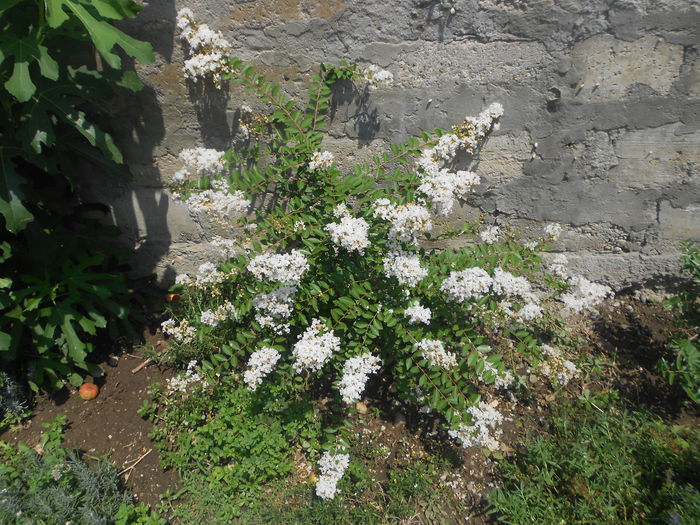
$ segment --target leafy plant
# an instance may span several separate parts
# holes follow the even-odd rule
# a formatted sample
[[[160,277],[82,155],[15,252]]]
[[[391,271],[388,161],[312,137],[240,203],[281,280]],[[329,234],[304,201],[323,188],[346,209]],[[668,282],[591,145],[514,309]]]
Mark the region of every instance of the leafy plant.
[[[262,491],[265,483],[284,478],[293,471],[293,455],[296,447],[310,449],[317,446],[320,428],[313,409],[307,401],[296,399],[275,388],[253,393],[228,378],[213,386],[201,385],[202,390],[185,397],[154,389],[155,403],[143,405],[141,414],[150,417],[156,424],[151,434],[160,449],[163,467],[175,467],[180,474],[192,503],[190,513],[199,508],[202,513],[212,512],[221,520],[238,515],[241,509]]]
[[[166,521],[161,519],[142,505],[135,507],[131,504],[130,496],[123,491],[114,465],[103,459],[89,465],[83,462],[75,453],[61,447],[66,417],[61,416],[44,425],[48,430],[41,436],[40,453],[20,444],[18,449],[0,441],[0,522],[8,524],[26,524],[63,525],[68,522],[79,524],[164,525]]]
[[[679,312],[683,322],[693,333],[690,337],[675,339],[673,347],[677,354],[675,360],[670,362],[662,358],[658,365],[661,372],[668,380],[672,384],[676,383],[681,386],[691,400],[696,403],[700,403],[700,346],[698,346],[698,336],[700,336],[700,247],[688,240],[682,246],[684,253],[682,259],[683,269],[691,273],[691,280],[687,287],[680,294],[666,302],[667,309],[674,309]]]
[[[117,319],[125,319],[130,299],[123,277],[116,270],[113,246],[103,241],[114,234],[89,215],[96,209],[79,202],[72,187],[76,173],[87,166],[96,166],[111,173],[126,174],[121,154],[110,135],[95,123],[97,102],[108,100],[118,89],[139,90],[142,86],[135,73],[121,68],[124,55],[147,63],[153,60],[150,44],[136,40],[114,27],[113,22],[135,16],[141,7],[130,0],[11,0],[0,3],[0,94],[4,95],[0,101],[0,212],[3,229],[0,246],[0,362],[29,373],[30,386],[36,391],[43,386],[60,386],[66,377],[74,384],[81,382],[79,371],[89,370],[85,358],[92,348],[91,337]]]
[[[614,409],[601,413],[598,409],[566,406],[553,419],[553,431],[550,436],[536,437],[528,443],[525,452],[501,463],[502,483],[489,496],[491,510],[501,523],[696,523],[700,518],[700,496],[697,472],[700,467],[700,434],[696,428],[670,427],[646,414],[618,412]]]
[[[21,230],[34,218],[27,206],[26,177],[18,163],[18,158],[48,173],[65,176],[73,172],[76,155],[113,171],[123,158],[111,136],[90,120],[86,107],[97,100],[108,98],[117,86],[137,91],[142,85],[133,71],[121,71],[122,61],[116,49],[116,45],[129,56],[145,63],[154,60],[150,44],[138,41],[114,27],[111,22],[136,16],[141,7],[130,0],[9,0],[0,5],[0,31],[3,36],[0,48],[0,92],[5,92],[0,108],[0,210],[5,220],[5,228],[13,234]],[[90,53],[91,47],[92,43],[108,68],[97,67]]]

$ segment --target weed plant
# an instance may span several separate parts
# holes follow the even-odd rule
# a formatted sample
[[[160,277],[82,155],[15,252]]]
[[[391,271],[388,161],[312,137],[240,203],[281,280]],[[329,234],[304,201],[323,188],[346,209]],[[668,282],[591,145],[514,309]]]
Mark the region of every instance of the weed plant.
[[[165,520],[150,512],[144,505],[134,506],[129,495],[123,490],[115,466],[105,458],[89,464],[82,461],[76,453],[61,447],[66,419],[63,415],[46,425],[47,431],[42,434],[39,453],[21,444],[17,449],[4,442],[0,442],[0,525],[63,525],[70,523],[77,525],[165,525]]]
[[[698,341],[700,334],[700,247],[688,240],[682,246],[684,254],[682,258],[682,269],[690,273],[690,281],[685,289],[677,296],[666,302],[666,308],[677,310],[681,317],[683,327],[690,330],[690,337],[676,337],[673,347],[676,353],[676,359],[669,362],[663,358],[659,363],[659,369],[671,384],[677,383],[694,403],[700,403],[700,347]]]
[[[550,435],[535,437],[526,447],[523,453],[501,463],[502,482],[490,495],[490,507],[499,522],[510,524],[538,523],[557,524],[583,523],[608,524],[628,523],[691,524],[700,522],[700,431],[696,428],[670,426],[646,413],[618,411],[614,407],[603,412],[586,404],[561,406],[552,421],[553,430]]]

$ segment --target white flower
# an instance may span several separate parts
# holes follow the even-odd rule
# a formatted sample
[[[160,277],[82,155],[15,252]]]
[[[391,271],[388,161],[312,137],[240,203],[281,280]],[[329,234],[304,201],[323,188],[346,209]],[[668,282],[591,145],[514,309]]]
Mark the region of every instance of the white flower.
[[[531,321],[541,317],[542,313],[542,308],[538,305],[531,302],[527,302],[518,312],[518,317],[526,321]]]
[[[309,169],[312,171],[321,170],[329,168],[333,162],[334,156],[331,152],[324,151],[322,152],[314,152],[310,161],[309,162]]]
[[[447,369],[457,365],[457,358],[455,354],[446,350],[442,341],[431,339],[424,339],[414,344],[414,348],[418,349],[426,360],[428,360],[431,366],[436,366]]]
[[[369,225],[363,218],[354,218],[348,215],[343,215],[339,223],[330,223],[323,228],[330,233],[331,239],[334,243],[343,247],[348,251],[356,251],[363,256],[364,250],[370,244],[368,233]]]
[[[340,346],[340,339],[333,335],[332,331],[325,332],[326,329],[323,323],[318,319],[314,319],[311,324],[299,338],[293,349],[293,355],[295,359],[294,368],[297,373],[301,373],[304,370],[309,369],[315,371],[320,370],[333,353],[339,350]]]
[[[421,266],[418,255],[398,249],[396,249],[388,254],[383,260],[384,273],[390,277],[395,277],[401,286],[415,287],[418,283],[428,275],[428,270]]]
[[[248,364],[247,369],[244,373],[244,381],[251,390],[255,391],[262,382],[263,378],[271,372],[282,355],[276,350],[269,347],[263,347],[251,355]]]
[[[238,190],[231,193],[226,190],[208,189],[197,193],[193,193],[184,201],[192,213],[205,213],[213,215],[221,219],[225,219],[240,216],[244,214],[251,203],[245,196],[242,191]]]
[[[197,148],[183,149],[178,156],[185,166],[185,174],[200,177],[212,177],[221,174],[224,168],[224,152],[213,149],[198,147]]]
[[[223,281],[224,277],[224,273],[220,272],[215,264],[208,262],[199,266],[196,278],[196,285],[200,287],[204,287],[217,284]]]
[[[183,393],[187,391],[188,387],[194,383],[202,381],[202,377],[196,370],[197,361],[192,359],[188,364],[184,375],[178,375],[168,380],[168,391],[173,392],[177,391]]]
[[[495,244],[499,239],[501,232],[499,226],[492,226],[486,228],[480,232],[480,237],[482,241],[489,245]]]
[[[568,277],[568,271],[567,267],[568,263],[568,259],[564,253],[558,253],[553,256],[548,264],[547,269],[553,274],[560,277],[564,278]]]
[[[494,378],[493,384],[496,389],[507,389],[512,383],[514,378],[510,372],[506,371],[499,371],[492,363],[487,360],[483,360],[484,368],[479,377],[482,382],[486,382],[485,375],[486,372],[490,372],[493,374]]]
[[[390,221],[391,225],[388,235],[390,239],[416,244],[418,235],[432,230],[432,223],[429,210],[423,206],[415,204],[394,205],[387,199],[378,199],[374,204],[374,216]]]
[[[390,87],[393,83],[394,78],[392,73],[377,66],[372,64],[360,68],[359,72],[360,76],[367,82],[367,85],[370,90],[375,90],[381,86]]]
[[[280,334],[289,332],[289,325],[281,321],[289,318],[293,310],[293,295],[297,292],[297,287],[287,285],[279,288],[269,293],[262,293],[257,295],[253,301],[253,305],[257,312],[255,318],[262,328],[271,327],[276,333]]]
[[[562,231],[562,226],[557,223],[550,223],[544,227],[544,232],[546,236],[554,240],[558,239]]]
[[[178,13],[176,22],[182,38],[188,44],[190,57],[184,63],[185,76],[196,82],[199,77],[210,77],[217,87],[221,87],[222,75],[229,71],[229,53],[230,45],[220,32],[211,30],[206,24],[196,24],[192,11],[187,8],[183,8]]]
[[[309,267],[306,256],[302,253],[296,250],[292,250],[289,254],[265,254],[257,256],[248,263],[247,268],[258,280],[267,279],[285,284],[298,284],[303,274]]]
[[[502,430],[496,427],[504,421],[503,415],[492,405],[481,401],[479,405],[470,407],[467,411],[472,416],[472,425],[461,424],[458,429],[449,431],[448,434],[465,448],[476,446],[486,447],[490,450],[497,450],[499,447],[497,436],[501,434]],[[494,435],[491,434],[491,430],[494,430]]]
[[[431,319],[432,313],[430,309],[422,306],[416,300],[413,305],[409,307],[404,310],[404,316],[409,319],[409,324],[415,324],[420,323],[429,324]]]
[[[421,178],[421,183],[417,189],[428,197],[437,214],[445,216],[449,214],[454,206],[455,198],[464,199],[472,190],[472,188],[480,183],[480,177],[472,172],[468,171],[458,171],[454,173],[446,169],[437,169],[427,173]]]
[[[212,240],[211,244],[219,248],[219,252],[222,257],[226,259],[232,259],[236,254],[235,243],[233,239],[227,239],[219,236],[215,236]]]
[[[196,329],[189,325],[188,319],[183,319],[178,325],[173,319],[169,319],[160,324],[163,333],[172,337],[179,343],[187,344],[193,342],[196,336]]]
[[[607,297],[612,297],[614,294],[611,288],[604,285],[594,283],[579,275],[568,278],[568,283],[571,287],[570,291],[559,298],[568,309],[578,312],[592,308],[598,305]]]
[[[492,279],[486,271],[478,267],[474,267],[464,270],[451,272],[449,277],[441,284],[441,290],[447,294],[449,300],[459,303],[471,298],[478,298],[482,297],[488,293],[492,283]]]
[[[221,322],[227,319],[234,318],[237,314],[233,305],[227,300],[223,305],[221,305],[215,310],[208,310],[201,313],[200,319],[201,323],[209,326],[216,327]]]
[[[349,464],[349,454],[332,454],[328,451],[325,451],[319,463],[320,475],[316,485],[316,494],[323,499],[333,499],[337,492],[337,484],[344,474]]]
[[[525,277],[520,276],[516,276],[499,268],[495,268],[492,280],[492,287],[493,293],[503,296],[512,296],[519,297],[535,302],[536,300],[531,290],[531,285]]]
[[[379,358],[368,353],[362,355],[348,359],[344,364],[342,378],[340,382],[340,393],[345,403],[350,403],[359,400],[363,391],[364,391],[369,374],[378,372],[381,362]]]

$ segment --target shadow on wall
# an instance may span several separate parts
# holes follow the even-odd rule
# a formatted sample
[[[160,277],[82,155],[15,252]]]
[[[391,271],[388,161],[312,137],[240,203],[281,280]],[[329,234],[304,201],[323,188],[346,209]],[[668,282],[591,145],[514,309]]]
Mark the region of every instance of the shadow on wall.
[[[133,176],[129,179],[116,180],[104,172],[88,171],[80,186],[80,192],[84,199],[108,203],[112,210],[112,222],[122,230],[122,240],[126,247],[134,250],[133,259],[135,266],[131,269],[135,275],[150,275],[155,271],[158,263],[168,252],[172,241],[168,216],[170,209],[168,198],[162,189],[162,180],[160,172],[153,161],[156,150],[165,136],[165,124],[156,91],[147,85],[138,93],[124,91],[107,104],[107,108],[97,108],[107,113],[103,127],[112,133]],[[172,58],[176,11],[173,0],[168,0],[146,5],[136,20],[128,20],[120,24],[120,28],[133,37],[151,43],[155,51],[168,61]],[[163,282],[174,281],[174,275],[165,274],[161,278]],[[124,59],[125,68],[133,68],[133,64]]]

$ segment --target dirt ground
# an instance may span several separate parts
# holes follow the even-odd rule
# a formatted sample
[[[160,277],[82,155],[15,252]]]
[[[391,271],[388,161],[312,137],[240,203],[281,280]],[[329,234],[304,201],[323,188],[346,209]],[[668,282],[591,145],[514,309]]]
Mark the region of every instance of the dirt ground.
[[[138,410],[144,400],[148,399],[148,388],[151,383],[163,382],[173,375],[171,371],[163,370],[152,364],[135,373],[130,372],[143,362],[146,358],[125,352],[118,356],[117,366],[109,366],[106,360],[100,363],[105,375],[93,380],[101,388],[98,397],[90,401],[81,400],[76,388],[66,387],[50,396],[39,396],[33,411],[33,415],[23,427],[7,430],[0,435],[0,439],[12,443],[21,442],[33,447],[37,445],[45,424],[62,413],[68,417],[68,426],[65,433],[65,447],[78,450],[85,458],[108,456],[116,465],[127,488],[137,500],[153,506],[160,502],[159,494],[165,493],[167,489],[176,490],[178,478],[175,472],[161,470],[158,453],[148,435],[152,425],[138,415]]]
[[[130,349],[121,353],[116,368],[102,362],[105,376],[94,381],[102,387],[99,396],[94,401],[83,401],[74,388],[67,388],[54,395],[39,397],[31,418],[23,427],[6,431],[0,438],[9,442],[23,442],[31,446],[37,445],[44,424],[61,413],[67,415],[69,424],[66,434],[66,447],[78,449],[86,456],[109,456],[119,469],[128,489],[138,500],[154,506],[160,502],[159,495],[178,488],[177,473],[160,469],[158,453],[148,436],[152,424],[138,416],[138,409],[148,397],[148,387],[152,382],[165,382],[173,373],[151,364],[135,374],[131,371],[146,358],[131,353],[139,350]],[[627,296],[606,302],[593,321],[574,322],[575,332],[587,342],[579,350],[590,358],[601,358],[603,365],[597,379],[584,383],[580,380],[574,381],[557,395],[576,399],[586,388],[593,392],[616,388],[622,401],[629,409],[646,409],[670,421],[698,424],[698,411],[684,406],[684,394],[661,378],[653,368],[661,356],[670,356],[669,341],[674,328],[673,315],[657,304],[638,301]],[[356,427],[368,440],[379,439],[377,445],[387,447],[389,454],[372,465],[379,481],[391,467],[393,454],[406,452],[396,444],[406,442],[418,457],[440,445],[439,434],[432,432],[437,426],[398,405],[387,404],[387,399],[379,397],[365,400],[370,409],[375,406],[383,412],[383,417],[362,417]],[[481,451],[461,451],[453,474],[443,481],[454,490],[462,517],[471,516],[471,523],[489,523],[479,501],[492,484],[496,462]],[[535,432],[546,432],[546,418],[553,396],[551,388],[533,386],[534,397],[526,403],[514,399],[504,401],[501,408],[511,419],[504,426],[502,454],[516,450],[524,437]],[[147,342],[155,347],[164,343],[152,333],[146,333]]]

